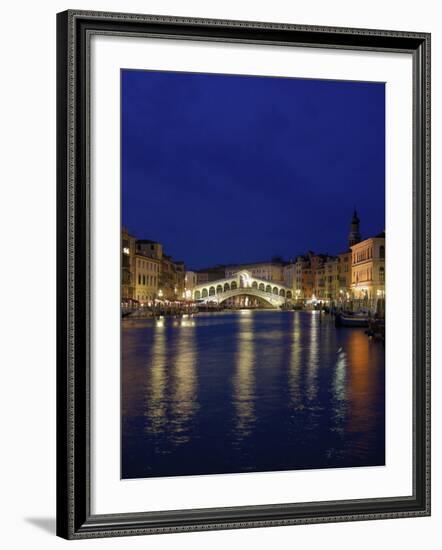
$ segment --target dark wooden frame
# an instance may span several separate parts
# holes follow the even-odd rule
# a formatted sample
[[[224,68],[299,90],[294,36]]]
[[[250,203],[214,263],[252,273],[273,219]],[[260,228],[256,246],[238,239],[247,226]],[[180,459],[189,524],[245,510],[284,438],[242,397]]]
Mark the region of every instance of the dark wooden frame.
[[[430,514],[430,34],[423,33],[306,26],[253,22],[212,20],[69,10],[57,15],[57,179],[58,183],[57,296],[57,535],[68,539],[203,530],[423,516]],[[89,216],[89,158],[88,101],[89,40],[92,34],[116,34],[200,40],[232,41],[291,46],[301,46],[412,53],[413,58],[414,106],[413,117],[414,170],[413,179],[413,326],[414,330],[413,353],[414,398],[413,409],[413,466],[414,488],[412,496],[326,502],[149,512],[127,513],[93,516],[90,511],[89,444],[89,373]]]

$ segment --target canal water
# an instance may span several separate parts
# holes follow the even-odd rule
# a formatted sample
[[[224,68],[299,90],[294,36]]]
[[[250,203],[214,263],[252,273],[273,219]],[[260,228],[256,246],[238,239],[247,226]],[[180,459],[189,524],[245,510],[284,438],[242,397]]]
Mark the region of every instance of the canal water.
[[[385,383],[384,350],[382,343],[371,340],[359,328],[335,328],[332,317],[314,311],[241,310],[159,320],[123,320],[122,325],[122,479],[147,477],[383,465],[385,461]]]

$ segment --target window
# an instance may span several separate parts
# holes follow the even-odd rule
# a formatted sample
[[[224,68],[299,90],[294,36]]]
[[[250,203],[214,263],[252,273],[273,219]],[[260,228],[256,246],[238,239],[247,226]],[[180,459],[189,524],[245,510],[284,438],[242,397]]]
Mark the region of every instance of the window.
[[[385,281],[385,271],[384,267],[380,267],[379,270],[379,278],[380,282],[384,283]]]
[[[138,277],[138,283],[140,286],[141,282],[141,274],[139,274]]]
[[[385,246],[381,245],[379,249],[379,257],[381,258],[385,258]]]

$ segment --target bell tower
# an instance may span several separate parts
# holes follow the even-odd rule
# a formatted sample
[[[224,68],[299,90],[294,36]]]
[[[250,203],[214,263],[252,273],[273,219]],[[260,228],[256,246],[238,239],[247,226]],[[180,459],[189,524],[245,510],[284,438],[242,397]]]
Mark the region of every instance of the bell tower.
[[[359,228],[360,221],[358,217],[356,209],[355,208],[351,222],[351,226],[349,235],[348,240],[349,238],[349,247],[353,246],[361,241],[361,236]]]

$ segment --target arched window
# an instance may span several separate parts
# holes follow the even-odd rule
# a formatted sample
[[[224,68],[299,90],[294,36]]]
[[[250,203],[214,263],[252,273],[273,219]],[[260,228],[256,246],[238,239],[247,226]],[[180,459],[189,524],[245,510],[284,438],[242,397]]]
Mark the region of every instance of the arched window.
[[[222,290],[222,285],[217,285],[216,290],[216,292],[217,294],[222,293],[223,289]]]
[[[272,292],[271,285],[267,285],[265,290],[267,293],[271,293]]]
[[[279,288],[275,287],[273,289],[273,294],[278,295],[278,289]]]
[[[202,291],[202,298],[206,298],[208,296],[208,292],[206,288],[205,287]]]
[[[224,286],[224,292],[229,291],[230,289],[230,287],[228,283],[225,283]]]
[[[196,291],[195,291],[194,295],[194,299],[197,300],[199,300],[201,298],[201,294],[199,290],[198,290]]]
[[[252,288],[256,289],[258,288],[258,284],[257,281],[253,281],[252,284]]]
[[[379,269],[379,278],[380,282],[384,283],[385,281],[385,271],[384,267],[381,266]]]
[[[385,258],[385,246],[383,245],[381,245],[379,249],[379,257],[381,258]]]
[[[259,290],[261,291],[265,291],[265,287],[264,283],[260,283],[259,286]]]
[[[281,297],[285,297],[285,293],[284,289],[280,289],[279,294]]]
[[[287,294],[286,295],[287,299],[291,299],[292,297],[292,293],[291,291],[287,291]]]
[[[211,286],[213,287],[210,287],[209,291],[209,295],[211,296],[215,295],[215,287]]]
[[[237,289],[237,282],[235,281],[234,280],[231,284],[231,290],[233,290]]]

